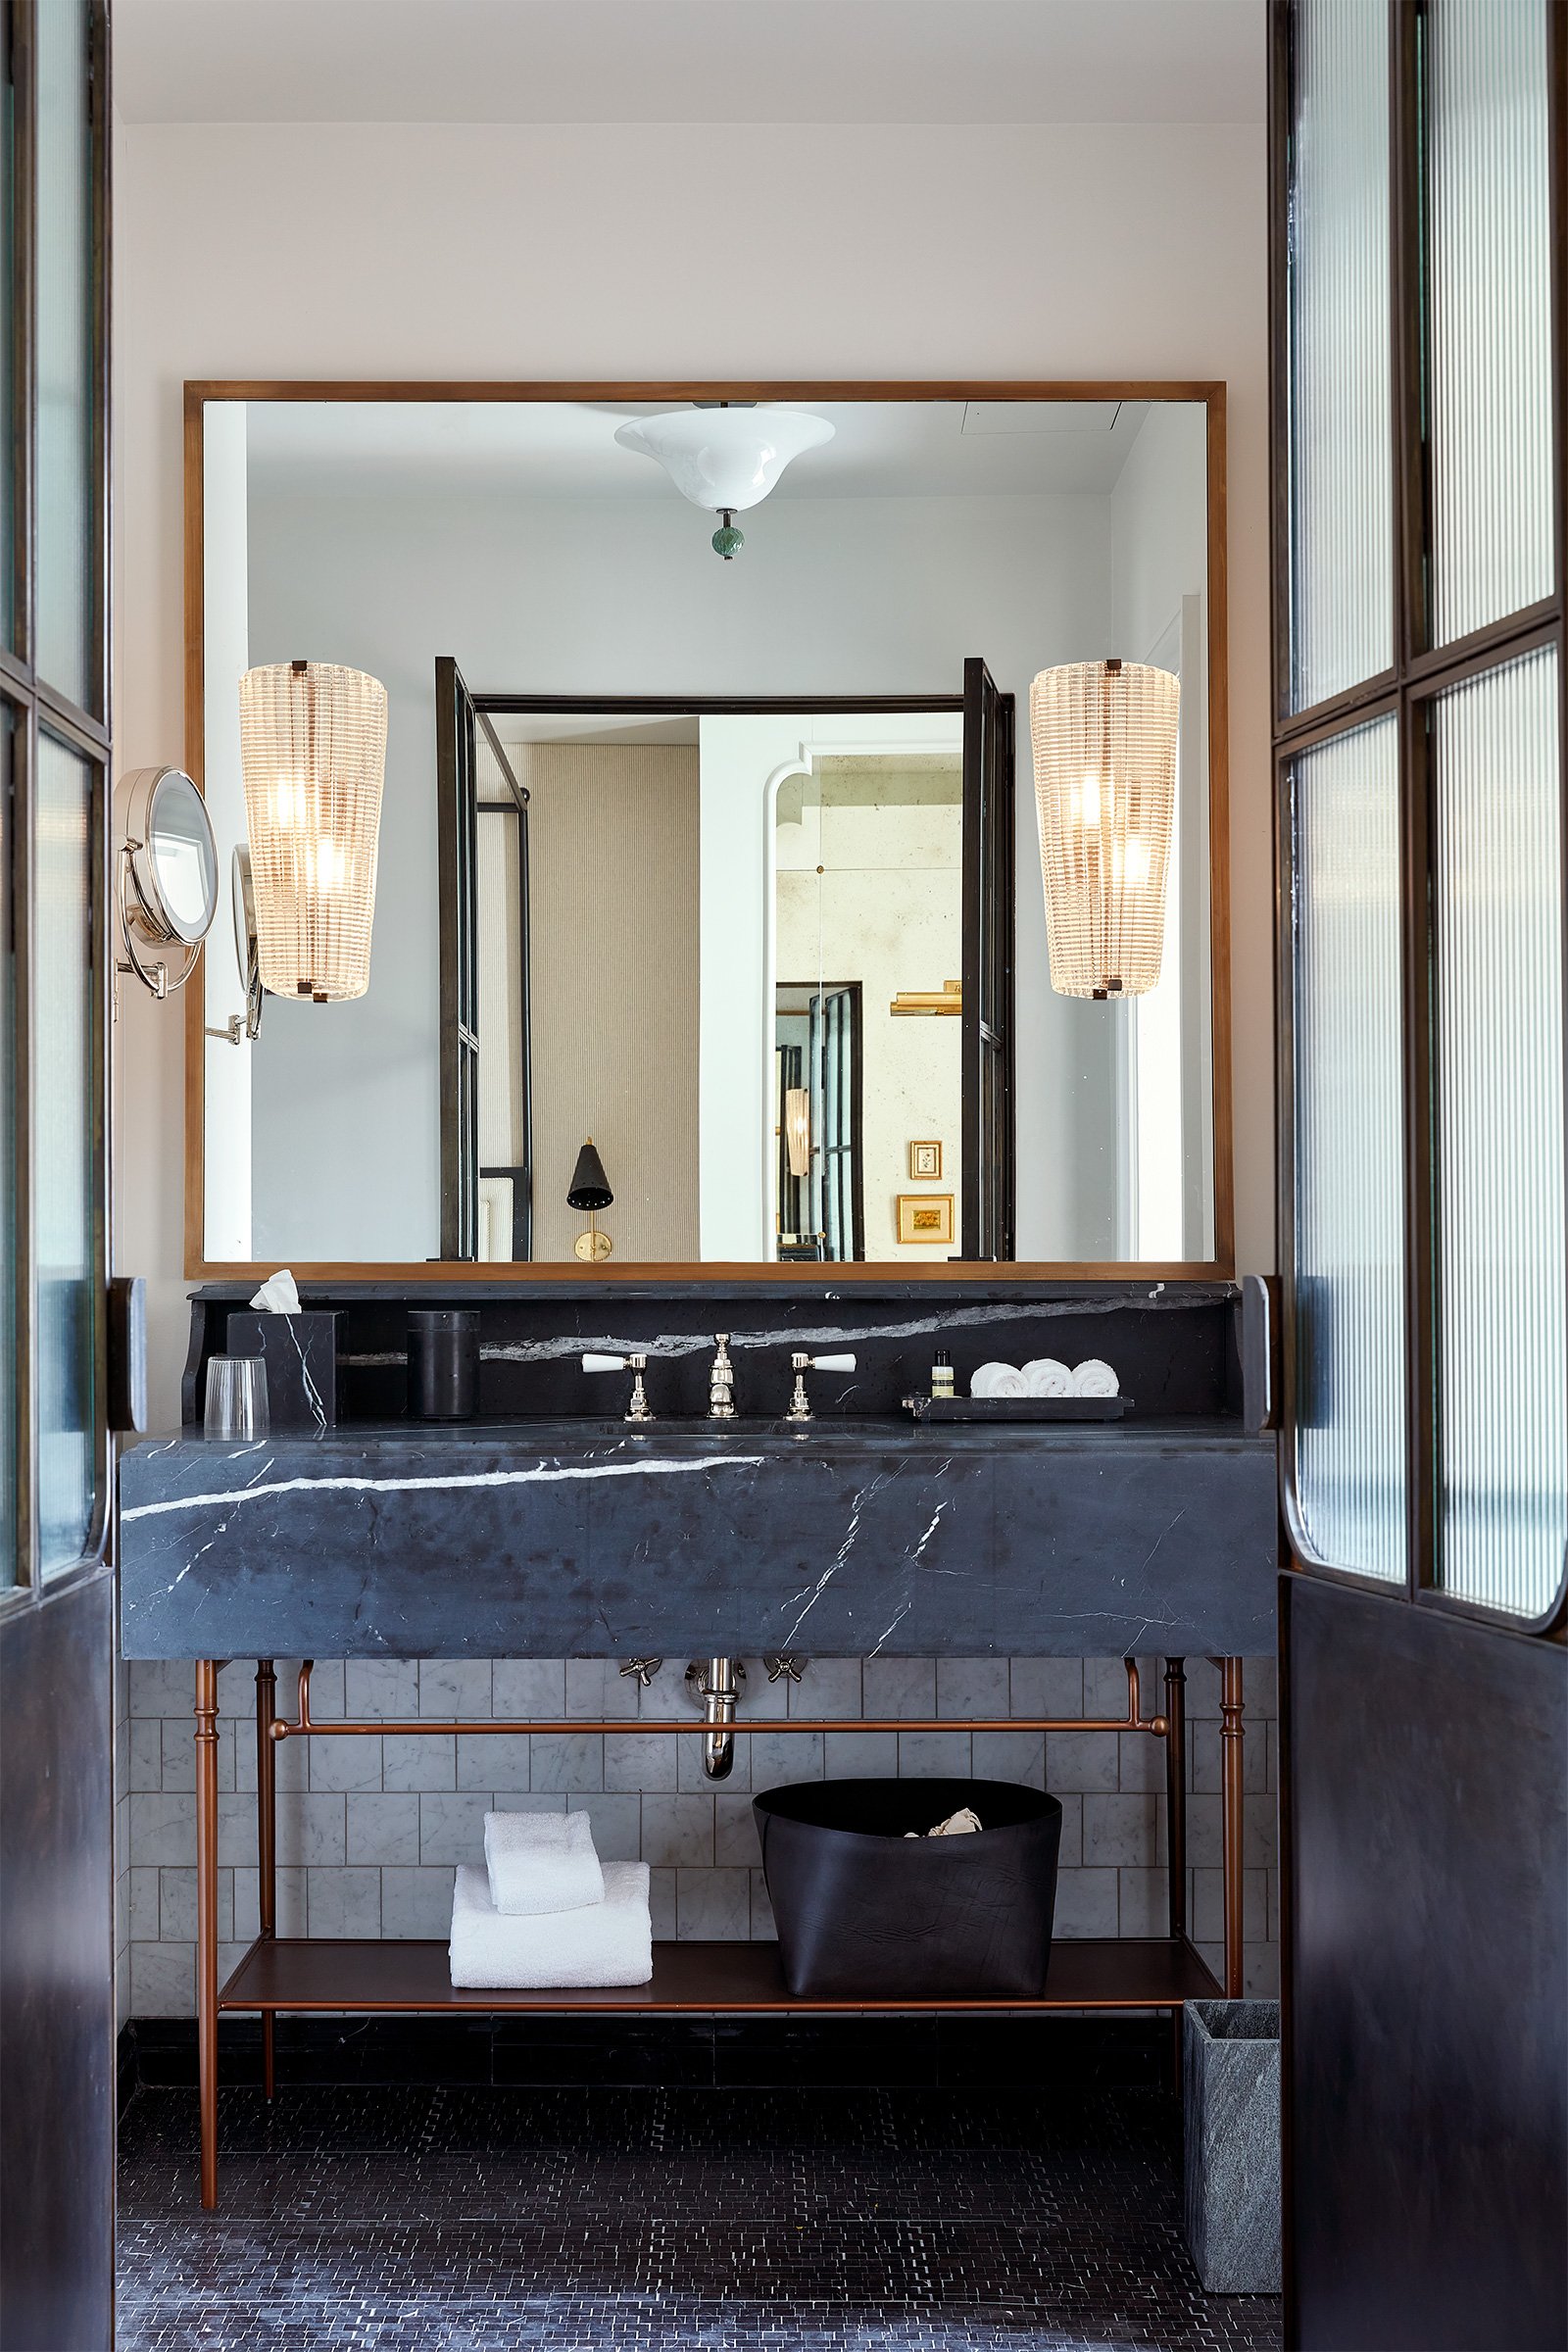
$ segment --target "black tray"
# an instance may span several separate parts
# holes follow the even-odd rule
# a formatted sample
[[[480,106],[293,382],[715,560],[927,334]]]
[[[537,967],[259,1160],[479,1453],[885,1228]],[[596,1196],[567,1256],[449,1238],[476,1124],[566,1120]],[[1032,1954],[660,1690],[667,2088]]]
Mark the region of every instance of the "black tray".
[[[999,1398],[907,1396],[903,1403],[915,1419],[945,1422],[1107,1422],[1125,1417],[1134,1401],[1123,1394],[1107,1397],[1089,1396]]]

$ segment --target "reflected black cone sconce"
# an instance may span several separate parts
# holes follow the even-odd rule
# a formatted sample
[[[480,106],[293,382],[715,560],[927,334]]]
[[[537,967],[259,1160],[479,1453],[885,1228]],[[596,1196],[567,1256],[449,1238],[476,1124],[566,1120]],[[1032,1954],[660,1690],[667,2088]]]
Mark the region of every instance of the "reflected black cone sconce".
[[[566,1197],[567,1206],[589,1214],[588,1228],[577,1236],[573,1246],[576,1256],[586,1261],[603,1261],[612,1253],[612,1239],[597,1225],[597,1212],[612,1204],[613,1198],[601,1157],[590,1136],[580,1150]]]

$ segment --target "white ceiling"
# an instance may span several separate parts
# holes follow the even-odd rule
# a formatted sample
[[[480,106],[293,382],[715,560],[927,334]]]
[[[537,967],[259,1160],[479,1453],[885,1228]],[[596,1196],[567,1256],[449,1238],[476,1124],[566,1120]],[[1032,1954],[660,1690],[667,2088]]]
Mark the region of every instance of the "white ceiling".
[[[521,498],[673,500],[679,497],[661,466],[614,443],[614,427],[627,416],[657,413],[647,404],[358,402],[248,403],[247,439],[252,486],[260,491],[479,490]],[[1138,403],[802,402],[795,404],[833,422],[834,440],[792,461],[773,496],[778,499],[1007,495],[1108,491],[1116,482],[1149,407]]]
[[[115,0],[115,105],[128,122],[377,122],[808,123],[1257,123],[1263,119],[1265,0]]]

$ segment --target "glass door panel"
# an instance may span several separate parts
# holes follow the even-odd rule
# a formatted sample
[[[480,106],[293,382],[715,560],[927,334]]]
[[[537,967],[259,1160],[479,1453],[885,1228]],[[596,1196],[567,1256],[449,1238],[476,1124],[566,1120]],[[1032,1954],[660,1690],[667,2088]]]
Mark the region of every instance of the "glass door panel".
[[[40,731],[35,801],[34,915],[31,948],[33,983],[33,1214],[37,1293],[36,1367],[38,1433],[37,1502],[40,1575],[46,1578],[78,1562],[90,1541],[95,1482],[95,1223],[96,1166],[92,930],[94,769],[88,760]]]
[[[1289,708],[1301,710],[1384,672],[1393,662],[1394,554],[1390,346],[1389,38],[1384,10],[1367,0],[1302,0],[1296,12],[1292,62],[1296,118],[1291,147],[1288,264],[1290,552]]]
[[[1552,589],[1548,12],[1544,0],[1431,0],[1423,19],[1428,46],[1426,197],[1429,223],[1428,297],[1432,642],[1443,645],[1548,596]]]
[[[1402,1061],[1397,722],[1391,714],[1303,753],[1293,767],[1296,1343],[1296,1492],[1304,1534],[1315,1555],[1327,1565],[1396,1582],[1405,1576],[1404,1252],[1403,1249]]]
[[[1565,1329],[1562,869],[1556,654],[1550,648],[1458,685],[1435,702],[1432,724],[1434,1076],[1438,1415],[1438,1574],[1442,1588],[1469,1600],[1535,1618],[1549,1608],[1561,1579],[1568,1529],[1568,1333]]]
[[[102,694],[95,644],[96,515],[91,11],[87,0],[49,0],[36,10],[37,129],[37,465],[38,496],[35,666],[42,681],[82,710],[101,715]]]

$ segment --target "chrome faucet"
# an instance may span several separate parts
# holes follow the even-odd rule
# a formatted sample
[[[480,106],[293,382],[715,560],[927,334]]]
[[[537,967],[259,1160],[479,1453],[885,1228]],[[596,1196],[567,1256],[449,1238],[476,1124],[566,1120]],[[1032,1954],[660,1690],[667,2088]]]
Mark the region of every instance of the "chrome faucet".
[[[794,1350],[791,1355],[791,1366],[795,1375],[794,1390],[789,1407],[784,1417],[788,1422],[799,1423],[809,1421],[812,1415],[806,1386],[805,1373],[811,1368],[833,1371],[854,1371],[857,1367],[857,1355],[852,1352],[813,1355]]]
[[[612,1354],[589,1351],[581,1355],[582,1368],[586,1372],[632,1370],[634,1378],[628,1408],[623,1417],[628,1423],[648,1423],[656,1418],[649,1404],[643,1377],[648,1361],[646,1353]]]
[[[727,1347],[729,1334],[719,1334],[715,1336],[716,1351],[710,1368],[709,1418],[727,1419],[735,1417],[736,1409],[733,1398],[734,1372]]]

